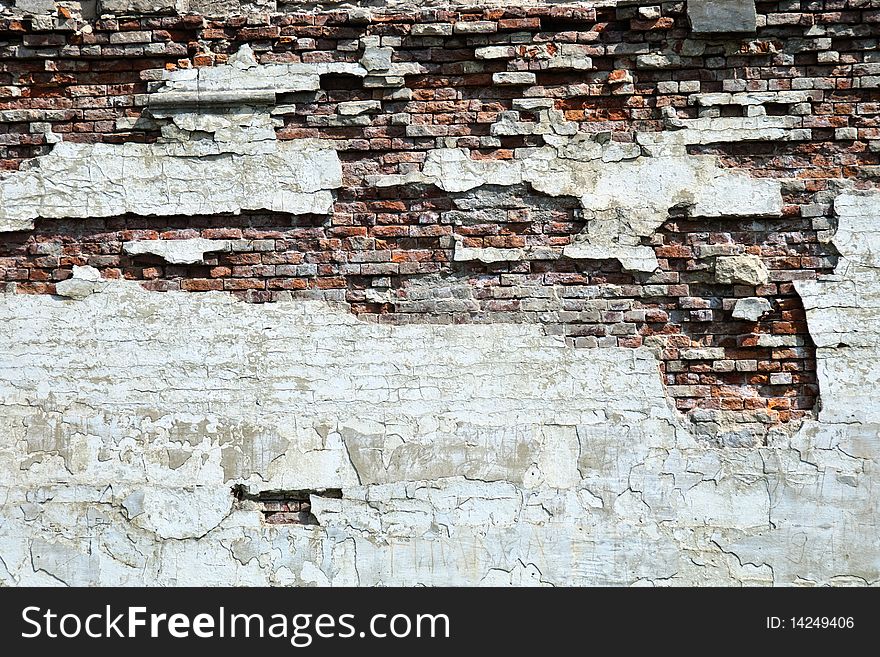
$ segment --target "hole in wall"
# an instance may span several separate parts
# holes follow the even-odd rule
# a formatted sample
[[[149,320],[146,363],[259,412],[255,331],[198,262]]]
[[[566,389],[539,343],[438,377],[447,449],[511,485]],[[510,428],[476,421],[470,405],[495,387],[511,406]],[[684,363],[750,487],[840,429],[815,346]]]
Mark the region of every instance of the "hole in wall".
[[[237,502],[247,501],[256,503],[264,521],[269,524],[320,525],[318,520],[311,510],[311,500],[313,496],[335,499],[342,499],[342,490],[337,488],[284,490],[273,490],[250,493],[245,485],[237,485],[232,488],[232,494]]]
[[[343,74],[324,74],[320,76],[320,88],[325,91],[342,90],[357,90],[363,88],[363,79],[359,76]]]
[[[764,106],[767,116],[788,116],[791,112],[791,107],[789,104],[781,103],[765,103]]]

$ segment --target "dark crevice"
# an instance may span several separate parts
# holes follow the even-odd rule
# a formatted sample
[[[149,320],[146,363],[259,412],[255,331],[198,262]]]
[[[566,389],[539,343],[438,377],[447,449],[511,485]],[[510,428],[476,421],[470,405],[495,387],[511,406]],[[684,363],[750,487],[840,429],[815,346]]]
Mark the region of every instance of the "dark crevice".
[[[363,79],[357,75],[331,73],[320,75],[320,88],[324,91],[351,90],[358,90],[363,88]]]

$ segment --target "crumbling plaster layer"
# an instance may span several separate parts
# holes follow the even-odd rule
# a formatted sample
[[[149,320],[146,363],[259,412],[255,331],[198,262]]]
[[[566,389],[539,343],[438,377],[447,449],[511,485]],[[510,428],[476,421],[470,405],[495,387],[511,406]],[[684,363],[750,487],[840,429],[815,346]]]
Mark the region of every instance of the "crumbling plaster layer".
[[[880,236],[877,231],[880,220],[880,192],[843,193],[835,199],[834,206],[839,225],[832,241],[841,255],[834,274],[817,281],[796,281],[796,289],[802,298],[807,315],[810,332],[817,346],[817,367],[820,374],[822,403],[821,416],[824,421],[880,424],[880,408],[877,403],[877,391],[880,384],[880,361],[875,357],[880,329]]]
[[[342,185],[341,164],[335,151],[318,140],[264,141],[268,151],[244,155],[233,152],[217,142],[189,143],[57,144],[49,155],[36,158],[30,168],[0,176],[0,232],[31,229],[35,218],[106,217],[129,213],[144,215],[209,214],[261,209],[299,214],[327,214],[333,205],[332,190]]]
[[[843,312],[831,343],[823,336],[822,312],[836,312],[836,290],[817,284],[808,307],[819,350],[823,411],[785,443],[747,451],[712,448],[696,443],[666,401],[653,354],[645,349],[574,350],[530,325],[386,326],[361,323],[344,311],[311,301],[249,306],[221,294],[147,293],[130,283],[112,282],[80,302],[9,294],[0,300],[6,348],[0,363],[0,473],[0,581],[7,584],[363,584],[792,584],[875,583],[880,581],[880,556],[876,547],[878,427],[876,417],[850,413],[847,394],[874,387],[880,359],[875,343],[848,339],[878,317],[877,305],[866,304],[857,317]],[[256,509],[235,505],[229,489],[239,482],[257,490],[341,487],[343,499],[312,498],[320,526],[264,526]],[[841,235],[864,224],[846,217],[878,216],[878,195],[841,197]],[[877,233],[867,229],[842,252],[869,271]],[[839,267],[835,284],[855,285],[853,265]],[[876,288],[876,278],[857,280],[863,295]]]
[[[701,217],[739,216],[774,216],[782,213],[782,199],[779,181],[751,177],[748,173],[719,168],[715,156],[674,155],[642,156],[637,148],[632,156],[621,161],[610,161],[602,156],[602,147],[590,140],[561,138],[559,147],[519,149],[515,160],[473,160],[466,149],[436,149],[429,151],[421,171],[405,175],[368,176],[368,183],[380,186],[391,186],[410,183],[431,183],[448,192],[464,192],[486,185],[514,185],[526,182],[538,191],[553,196],[578,197],[589,221],[584,233],[563,252],[568,258],[616,258],[627,270],[654,271],[659,265],[651,248],[641,245],[642,238],[651,236],[668,218],[670,209],[676,206],[689,206],[693,215]],[[457,251],[456,259],[492,261],[499,257],[510,258],[510,254],[479,253],[475,248],[465,252]]]
[[[245,100],[241,94],[264,93],[274,101],[275,93],[319,88],[320,74],[346,71],[353,75],[365,75],[367,70],[356,64],[258,64],[248,46],[243,46],[226,65],[161,73],[164,81],[154,93],[142,96],[154,118],[172,120],[162,128],[165,141],[154,144],[57,144],[50,154],[36,159],[29,169],[0,177],[0,231],[30,229],[36,217],[100,217],[131,212],[142,215],[238,212],[244,209],[267,209],[298,214],[331,212],[333,198],[330,191],[342,185],[341,163],[331,144],[317,140],[276,141],[271,115],[235,105]],[[539,122],[520,122],[518,112],[508,112],[492,126],[493,134],[542,134],[546,146],[516,149],[514,160],[474,159],[466,148],[436,148],[428,152],[421,170],[400,174],[366,176],[366,183],[383,187],[428,182],[447,192],[464,192],[486,185],[516,185],[524,183],[549,196],[578,197],[588,221],[584,232],[562,251],[572,259],[616,259],[628,270],[652,272],[660,266],[652,249],[642,243],[661,226],[674,206],[687,206],[696,217],[777,216],[783,212],[780,181],[753,177],[746,172],[721,168],[715,156],[686,155],[685,143],[700,142],[699,130],[640,135],[641,145],[610,142],[604,145],[563,118],[561,111],[542,109]],[[731,131],[729,117],[700,127],[715,130],[717,140],[767,139],[766,124],[778,117],[751,117]],[[521,259],[529,254],[457,248],[456,260]],[[422,70],[416,63],[391,63],[391,49],[385,49],[384,75],[401,76]],[[221,105],[205,104],[209,112],[193,112],[189,105],[207,95]],[[197,133],[211,134],[212,139],[193,139]],[[526,98],[519,105],[532,107]]]
[[[190,239],[144,240],[127,242],[122,245],[125,252],[133,255],[148,254],[157,256],[169,263],[180,264],[200,263],[204,260],[205,254],[211,252],[228,251],[230,247],[230,241],[198,238]]]

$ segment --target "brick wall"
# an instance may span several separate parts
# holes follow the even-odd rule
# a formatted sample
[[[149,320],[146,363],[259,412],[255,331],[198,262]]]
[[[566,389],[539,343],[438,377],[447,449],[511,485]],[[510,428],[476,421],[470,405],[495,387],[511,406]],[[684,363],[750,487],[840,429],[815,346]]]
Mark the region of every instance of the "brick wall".
[[[364,320],[394,323],[536,322],[576,347],[656,347],[669,396],[709,435],[720,418],[742,422],[748,445],[756,432],[811,415],[818,397],[815,350],[793,282],[832,271],[837,255],[827,238],[834,225],[830,196],[841,187],[873,187],[880,157],[880,3],[865,0],[759,3],[756,35],[694,38],[684,4],[441,10],[377,13],[366,23],[359,12],[293,13],[212,18],[195,15],[124,17],[82,23],[62,16],[53,30],[37,30],[28,18],[0,20],[0,166],[17,171],[58,141],[97,143],[155,142],[162,130],[142,106],[164,71],[222,65],[246,43],[261,63],[359,62],[368,48],[392,49],[395,62],[421,64],[424,72],[407,75],[402,85],[390,89],[350,75],[323,75],[320,91],[279,94],[275,112],[278,140],[316,138],[332,141],[343,164],[344,182],[329,216],[250,212],[196,217],[121,217],[81,220],[38,220],[34,230],[0,234],[0,275],[9,293],[48,293],[78,265],[93,265],[106,278],[138,279],[148,290],[228,291],[248,302],[269,302],[288,296],[345,302]],[[784,207],[780,217],[701,219],[675,208],[662,228],[642,242],[653,249],[661,268],[651,273],[625,271],[616,260],[574,260],[558,255],[586,226],[577,199],[541,195],[525,185],[448,194],[429,184],[370,185],[369,176],[417,172],[430,150],[440,147],[469,149],[472,159],[511,160],[517,150],[543,144],[540,134],[499,134],[491,128],[511,110],[523,124],[540,120],[515,100],[548,98],[567,121],[600,140],[632,145],[637,133],[668,131],[670,115],[677,120],[763,115],[791,117],[798,132],[793,139],[703,143],[688,146],[689,153],[717,155],[722,166],[782,180]],[[126,254],[123,241],[194,238],[231,239],[230,249],[192,265],[170,265],[156,256]],[[706,258],[743,252],[759,257],[770,273],[766,285],[716,283]],[[454,248],[545,249],[551,256],[489,263],[455,261]],[[756,321],[736,320],[730,314],[737,298],[766,298],[772,309]],[[562,54],[591,64],[554,67],[548,63]]]

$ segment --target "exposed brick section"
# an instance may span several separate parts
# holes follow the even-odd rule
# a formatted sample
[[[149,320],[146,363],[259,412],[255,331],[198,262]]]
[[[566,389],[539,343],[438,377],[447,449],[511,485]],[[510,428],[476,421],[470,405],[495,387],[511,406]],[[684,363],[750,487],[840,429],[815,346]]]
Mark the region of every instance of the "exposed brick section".
[[[42,222],[34,232],[5,235],[0,256],[0,276],[24,293],[53,293],[53,282],[69,278],[73,265],[92,265],[106,278],[140,280],[148,290],[228,291],[250,302],[271,302],[288,293],[300,298],[324,298],[347,302],[363,319],[385,322],[536,322],[578,347],[662,345],[661,358],[668,388],[680,410],[771,411],[779,422],[801,417],[816,400],[815,350],[807,331],[802,305],[790,281],[829,272],[836,261],[829,245],[819,242],[809,220],[798,217],[761,222],[672,219],[662,227],[652,245],[662,268],[653,274],[625,273],[615,261],[544,260],[486,265],[452,261],[451,233],[464,234],[471,245],[520,246],[527,237],[546,244],[563,244],[581,228],[572,201],[512,194],[506,222],[452,227],[448,222],[462,213],[446,212],[456,198],[410,189],[416,198],[403,198],[404,190],[396,190],[397,201],[361,201],[358,225],[324,225],[324,218],[253,214],[246,217],[179,217],[163,221],[141,217],[65,222]],[[199,265],[169,265],[156,256],[124,254],[123,241],[184,238],[233,239],[231,252],[214,254]],[[739,245],[761,258],[771,272],[771,282],[759,287],[716,284],[701,255],[734,252]],[[732,319],[731,310],[737,297],[765,297],[774,308],[757,323]],[[721,347],[722,358],[682,359],[682,352],[697,347]],[[774,348],[759,345],[761,335],[782,336],[792,343]]]
[[[877,164],[877,155],[865,146],[879,139],[880,59],[876,52],[878,30],[876,1],[827,0],[812,2],[757,3],[764,23],[756,37],[743,38],[736,53],[711,44],[702,53],[685,48],[689,33],[682,3],[666,3],[662,19],[641,21],[635,7],[492,9],[456,12],[429,10],[404,15],[382,14],[370,25],[350,20],[345,12],[276,15],[269,17],[233,17],[220,21],[194,16],[97,20],[89,33],[65,31],[30,33],[30,20],[0,20],[0,63],[0,111],[16,110],[15,114],[0,115],[0,165],[17,169],[23,160],[46,151],[43,122],[68,141],[111,142],[154,139],[155,133],[115,125],[117,119],[140,115],[134,96],[146,93],[156,70],[222,64],[243,43],[249,41],[262,62],[357,62],[361,54],[356,39],[369,35],[394,46],[396,61],[419,61],[429,73],[409,77],[406,84],[414,91],[411,102],[384,100],[382,90],[335,88],[298,107],[278,135],[283,138],[318,136],[340,140],[342,151],[394,154],[394,159],[376,158],[383,169],[395,169],[434,144],[434,136],[456,137],[462,146],[478,147],[487,141],[488,127],[522,90],[491,85],[491,74],[505,70],[506,60],[474,58],[475,48],[504,43],[517,52],[522,69],[536,72],[537,82],[565,113],[568,120],[582,122],[586,130],[613,130],[617,140],[630,140],[634,131],[661,130],[658,109],[673,105],[682,116],[696,117],[699,107],[687,101],[692,94],[737,91],[820,90],[804,126],[814,129],[813,140],[833,149],[826,157],[850,160],[849,166]],[[340,101],[382,99],[384,111],[365,125],[324,127],[310,124],[309,116],[332,114]],[[564,45],[592,59],[594,70],[577,72],[549,70],[547,59]],[[660,51],[681,52],[674,67],[655,70],[638,67],[637,56]],[[809,37],[812,26],[826,27],[830,36]],[[501,138],[506,149],[529,139]],[[806,179],[833,177],[808,171],[800,173]],[[409,125],[401,125],[391,114],[409,115]]]

